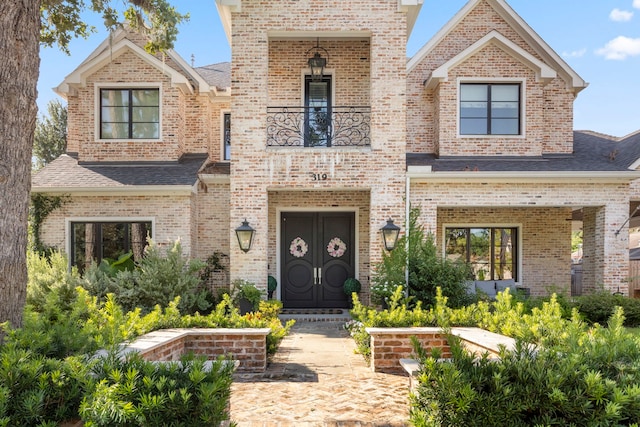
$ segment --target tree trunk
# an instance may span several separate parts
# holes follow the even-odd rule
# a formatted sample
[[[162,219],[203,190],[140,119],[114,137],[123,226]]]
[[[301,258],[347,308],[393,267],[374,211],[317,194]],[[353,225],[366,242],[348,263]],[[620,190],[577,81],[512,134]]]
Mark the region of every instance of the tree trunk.
[[[9,321],[14,328],[21,326],[26,293],[27,277],[26,259],[28,214],[31,173],[31,158],[37,111],[36,101],[39,70],[40,0],[0,0],[0,322]]]

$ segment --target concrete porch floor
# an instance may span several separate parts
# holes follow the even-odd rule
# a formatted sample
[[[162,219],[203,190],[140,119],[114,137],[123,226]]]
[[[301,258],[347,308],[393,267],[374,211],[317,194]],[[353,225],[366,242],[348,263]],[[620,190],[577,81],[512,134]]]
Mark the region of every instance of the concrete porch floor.
[[[299,320],[282,342],[277,353],[265,372],[260,374],[235,374],[230,404],[231,418],[240,427],[334,426],[355,427],[399,427],[408,425],[409,395],[409,377],[371,372],[361,355],[355,354],[355,344],[344,328],[344,320],[327,319],[323,321],[310,322]]]

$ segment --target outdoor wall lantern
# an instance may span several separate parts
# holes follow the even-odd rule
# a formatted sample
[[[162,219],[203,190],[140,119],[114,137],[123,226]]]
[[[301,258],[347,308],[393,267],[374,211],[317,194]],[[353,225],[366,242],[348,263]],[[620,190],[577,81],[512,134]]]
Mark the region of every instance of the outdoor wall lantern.
[[[400,227],[394,224],[393,219],[389,218],[386,224],[379,230],[381,230],[385,248],[387,251],[391,251],[395,248],[398,238],[400,230]]]
[[[321,81],[323,77],[324,73],[324,69],[327,63],[327,59],[322,57],[321,52],[324,52],[328,58],[328,51],[325,49],[319,46],[319,37],[317,40],[316,46],[309,49],[306,53],[307,55],[313,52],[313,56],[308,59],[308,65],[311,71],[311,77],[312,81]]]
[[[235,230],[239,245],[241,250],[245,252],[245,253],[249,251],[251,247],[253,238],[255,231],[249,224],[246,219],[241,223],[243,224],[235,229]]]

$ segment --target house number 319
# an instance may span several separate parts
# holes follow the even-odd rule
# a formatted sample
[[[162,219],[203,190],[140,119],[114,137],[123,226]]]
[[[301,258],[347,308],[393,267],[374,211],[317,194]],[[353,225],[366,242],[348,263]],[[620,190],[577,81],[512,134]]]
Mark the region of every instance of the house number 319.
[[[311,173],[312,179],[314,181],[325,181],[328,179],[328,175],[325,173]]]

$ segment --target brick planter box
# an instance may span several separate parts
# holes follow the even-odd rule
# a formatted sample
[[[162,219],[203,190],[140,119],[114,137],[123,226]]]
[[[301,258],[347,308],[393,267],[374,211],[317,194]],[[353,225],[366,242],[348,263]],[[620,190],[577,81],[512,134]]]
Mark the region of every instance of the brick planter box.
[[[199,355],[205,355],[210,361],[221,355],[231,356],[233,360],[238,362],[238,371],[245,372],[264,372],[267,364],[267,352],[266,337],[270,332],[269,328],[220,329],[198,328],[188,329],[168,329],[151,332],[140,337],[122,349],[123,354],[133,351],[139,352],[145,360],[154,361],[177,361],[184,353],[193,353]]]
[[[410,337],[415,336],[427,351],[436,348],[442,349],[442,358],[450,358],[451,354],[446,335],[439,327],[417,327],[415,328],[365,328],[371,337],[371,368],[374,372],[395,373],[402,373],[406,370],[400,365],[400,360],[411,358],[413,350]],[[451,333],[460,337],[465,347],[472,352],[479,355],[486,352],[497,357],[501,344],[510,350],[516,342],[512,338],[489,332],[479,328],[452,328]]]

